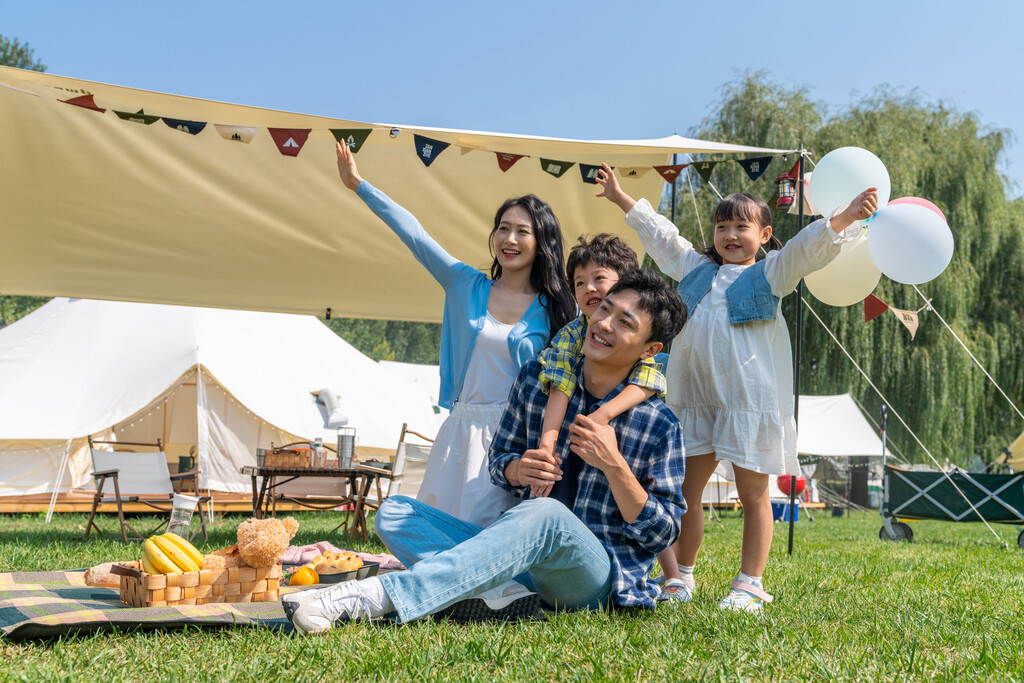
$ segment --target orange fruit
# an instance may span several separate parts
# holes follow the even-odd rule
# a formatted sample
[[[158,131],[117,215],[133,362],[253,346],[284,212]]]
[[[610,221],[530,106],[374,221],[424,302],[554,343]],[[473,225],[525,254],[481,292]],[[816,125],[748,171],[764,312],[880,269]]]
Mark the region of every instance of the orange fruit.
[[[291,575],[289,582],[289,586],[310,585],[319,584],[319,577],[316,571],[308,567],[304,566],[299,568],[296,572]]]

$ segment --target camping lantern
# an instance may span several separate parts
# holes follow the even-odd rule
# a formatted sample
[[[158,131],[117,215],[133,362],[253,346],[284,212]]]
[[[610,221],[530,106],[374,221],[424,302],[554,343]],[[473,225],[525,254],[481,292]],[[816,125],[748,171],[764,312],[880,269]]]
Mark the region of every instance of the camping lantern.
[[[777,206],[781,208],[792,206],[794,204],[796,195],[796,178],[787,173],[780,176],[776,179],[777,193],[778,197]]]

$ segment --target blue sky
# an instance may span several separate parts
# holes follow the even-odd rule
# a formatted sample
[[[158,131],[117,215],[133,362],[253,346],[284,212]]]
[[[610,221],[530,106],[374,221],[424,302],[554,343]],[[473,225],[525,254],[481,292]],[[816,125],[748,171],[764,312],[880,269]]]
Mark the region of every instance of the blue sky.
[[[724,85],[746,69],[766,70],[780,84],[808,86],[811,96],[839,110],[883,84],[976,114],[984,125],[1024,135],[1024,2],[879,1],[805,3],[797,15],[798,3],[746,2],[568,2],[523,0],[516,2],[248,2],[229,7],[191,3],[34,2],[1,0],[0,34],[29,43],[50,73],[176,94],[355,120],[595,139],[650,138],[685,132],[708,113]],[[1024,195],[1024,147],[1016,140],[1001,164],[1016,196]]]

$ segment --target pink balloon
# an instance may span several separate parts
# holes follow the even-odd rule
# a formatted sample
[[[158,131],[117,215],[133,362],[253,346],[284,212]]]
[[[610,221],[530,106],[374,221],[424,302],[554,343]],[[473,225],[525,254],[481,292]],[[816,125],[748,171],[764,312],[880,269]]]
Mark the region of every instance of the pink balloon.
[[[939,207],[930,201],[926,199],[918,197],[902,197],[890,201],[887,205],[902,204],[913,204],[921,206],[933,211],[939,215],[943,220],[948,223],[947,219]]]

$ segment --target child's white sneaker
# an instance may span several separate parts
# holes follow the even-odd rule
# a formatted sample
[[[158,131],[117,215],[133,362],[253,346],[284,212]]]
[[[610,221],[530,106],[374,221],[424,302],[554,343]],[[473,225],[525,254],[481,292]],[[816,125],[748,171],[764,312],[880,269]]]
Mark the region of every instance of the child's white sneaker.
[[[660,588],[659,596],[655,599],[660,602],[689,602],[692,598],[695,587],[695,582],[681,579],[667,579]]]
[[[732,581],[730,593],[720,602],[720,608],[724,610],[751,612],[761,612],[764,603],[772,602],[773,598],[760,587],[753,584],[736,579]]]

